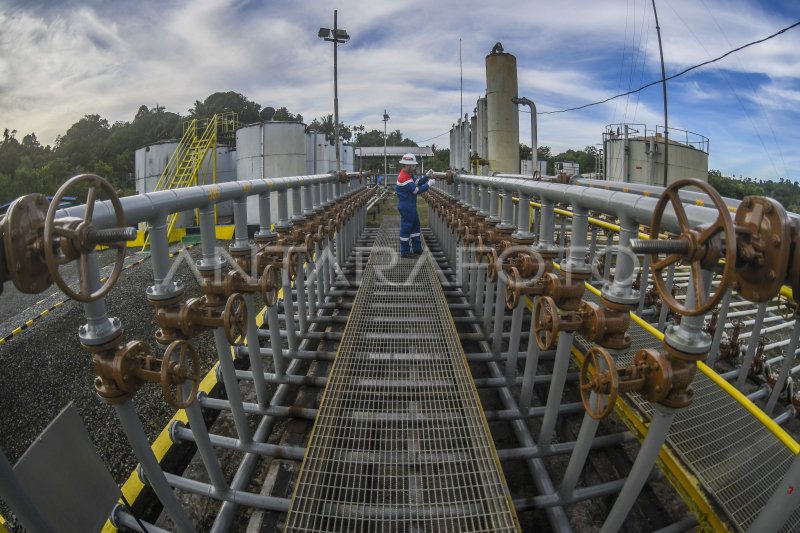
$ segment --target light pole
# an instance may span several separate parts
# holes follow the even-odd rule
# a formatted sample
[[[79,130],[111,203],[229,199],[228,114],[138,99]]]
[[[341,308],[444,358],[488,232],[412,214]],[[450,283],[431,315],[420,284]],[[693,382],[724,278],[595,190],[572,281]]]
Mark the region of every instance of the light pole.
[[[387,123],[390,118],[385,108],[383,116],[384,128],[384,183],[386,188],[388,189],[388,183],[387,160]]]
[[[319,28],[318,37],[330,42],[334,42],[334,130],[335,144],[337,167],[337,171],[341,170],[339,139],[338,97],[338,82],[337,65],[338,59],[337,44],[349,41],[350,37],[345,29],[338,28],[338,11],[334,9],[334,27],[332,31],[330,28]]]

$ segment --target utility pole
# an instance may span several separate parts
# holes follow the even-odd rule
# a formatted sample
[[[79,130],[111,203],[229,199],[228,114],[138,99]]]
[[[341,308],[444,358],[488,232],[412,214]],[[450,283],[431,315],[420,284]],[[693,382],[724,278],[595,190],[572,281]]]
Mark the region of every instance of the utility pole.
[[[333,31],[329,28],[319,28],[318,37],[334,44],[334,134],[336,155],[337,167],[337,171],[341,170],[339,139],[339,125],[338,102],[338,44],[347,42],[350,38],[346,30],[338,28],[338,10],[334,10],[334,24]]]

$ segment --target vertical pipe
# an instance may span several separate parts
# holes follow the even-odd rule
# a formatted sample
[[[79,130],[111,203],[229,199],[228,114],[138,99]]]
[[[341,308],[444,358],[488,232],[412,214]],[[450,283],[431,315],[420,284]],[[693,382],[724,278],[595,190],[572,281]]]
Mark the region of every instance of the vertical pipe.
[[[131,401],[113,405],[116,411],[131,446],[141,465],[147,479],[147,483],[152,487],[164,507],[164,511],[172,520],[177,530],[182,533],[194,533],[195,529],[168,483],[151,449],[143,428]]]
[[[771,414],[779,397],[788,377],[794,358],[791,354],[795,354],[798,346],[798,337],[800,337],[800,318],[796,314],[794,325],[786,354],[783,359],[780,374],[772,390],[764,410],[767,415]],[[724,321],[720,321],[718,327],[724,326]],[[754,339],[751,337],[750,343],[754,343]]]
[[[258,198],[259,212],[259,230],[258,234],[261,236],[272,236],[271,225],[271,216],[270,197],[269,193],[261,193]]]
[[[570,351],[573,344],[574,333],[562,331],[559,334],[553,369],[548,396],[538,442],[540,446],[546,446],[551,443],[558,415],[558,411],[561,401],[570,359]]]
[[[213,448],[199,402],[195,400],[190,406],[185,409],[189,423],[195,438],[195,442],[210,481],[214,488],[221,492],[225,492],[229,488],[218,459],[215,454]],[[186,397],[190,392],[187,387],[186,391]]]
[[[569,499],[573,492],[577,484],[580,474],[584,467],[590,451],[592,442],[596,433],[599,424],[599,420],[593,418],[587,414],[585,414],[580,428],[575,447],[572,453],[559,490],[559,494],[562,499]],[[589,405],[595,405],[596,395],[594,391],[590,392]]]
[[[669,309],[667,305],[662,303],[661,309],[659,314],[658,329],[659,331],[663,331],[665,327],[667,314]],[[667,274],[666,285],[667,290],[671,291],[673,284],[674,277],[675,271],[675,262],[674,264],[669,265]]]
[[[758,335],[762,328],[768,302],[763,302],[758,305],[757,312],[752,330],[754,333],[748,341],[747,351],[740,368],[735,387],[741,391],[746,383],[748,372],[754,357],[758,343]]]
[[[708,365],[713,368],[719,354],[719,348],[721,341],[722,335],[724,331],[731,300],[732,296],[732,288],[728,287],[724,295],[720,305],[716,329],[713,336],[712,342],[707,361]]]
[[[293,223],[299,222],[303,220],[304,218],[302,207],[302,201],[301,188],[300,184],[296,184],[291,188],[292,198],[292,215],[290,219]]]
[[[519,301],[512,312],[511,332],[507,354],[506,363],[506,379],[509,386],[514,386],[517,370],[517,362],[519,351],[520,338],[522,323],[523,312],[525,307],[523,302]]]
[[[655,403],[655,411],[646,436],[629,475],[608,516],[601,529],[601,533],[614,533],[620,529],[648,478],[654,466],[660,450],[666,439],[675,411]]]
[[[531,406],[534,389],[534,383],[538,366],[538,361],[540,353],[540,349],[537,342],[535,342],[535,321],[532,319],[530,324],[529,337],[527,349],[525,366],[519,402],[519,406],[521,413],[525,413]]]

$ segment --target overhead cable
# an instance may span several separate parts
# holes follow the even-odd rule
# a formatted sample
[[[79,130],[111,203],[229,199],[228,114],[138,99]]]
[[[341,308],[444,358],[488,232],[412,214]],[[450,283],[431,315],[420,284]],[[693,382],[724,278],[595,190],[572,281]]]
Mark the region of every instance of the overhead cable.
[[[761,39],[746,44],[731,50],[718,57],[687,68],[666,78],[665,81],[677,78],[691,71],[706,65],[714,63],[734,53],[749,47],[769,40],[783,33],[800,25],[800,21],[793,24],[782,29],[773,34]],[[536,114],[542,115],[562,113],[584,109],[593,106],[605,103],[615,99],[637,93],[649,87],[662,83],[661,78],[642,86],[636,89],[607,98],[603,100],[575,107],[551,111],[540,111]]]

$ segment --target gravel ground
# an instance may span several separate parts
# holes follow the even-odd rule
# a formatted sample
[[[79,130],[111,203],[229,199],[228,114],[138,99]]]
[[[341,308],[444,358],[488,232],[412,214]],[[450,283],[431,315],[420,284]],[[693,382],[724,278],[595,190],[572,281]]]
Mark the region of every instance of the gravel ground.
[[[0,448],[12,464],[18,459],[53,418],[70,402],[74,402],[95,445],[98,454],[117,483],[123,483],[137,463],[114,410],[95,394],[93,383],[94,375],[90,355],[81,348],[76,329],[86,321],[82,306],[77,302],[68,300],[0,347]],[[146,301],[144,289],[153,282],[149,257],[133,253],[125,260],[130,266],[123,271],[118,282],[106,299],[109,316],[119,317],[123,324],[126,340],[145,340],[158,356],[162,353],[153,337],[156,329],[152,307]],[[3,323],[1,332],[5,336],[12,330],[64,298],[53,286],[43,295],[24,295],[10,289],[8,282],[0,299]],[[150,442],[158,435],[174,412],[165,402],[157,385],[144,384],[133,400]],[[204,373],[211,367],[216,359],[213,335],[209,331],[192,341],[200,354]],[[199,284],[185,262],[175,276],[185,284],[188,297],[200,294]],[[194,259],[199,258],[200,246],[187,250]],[[0,501],[0,514],[9,519],[10,512]],[[109,263],[105,256],[100,263]]]

